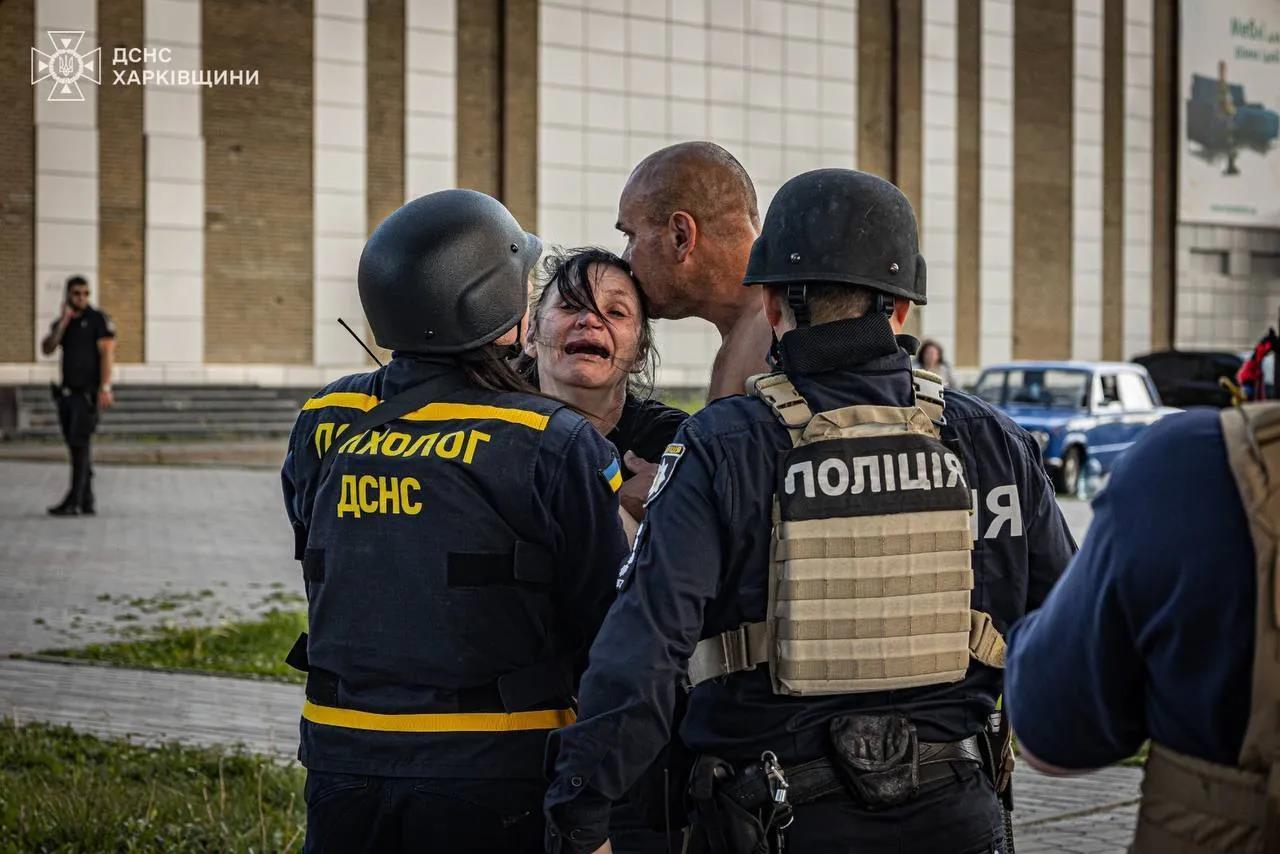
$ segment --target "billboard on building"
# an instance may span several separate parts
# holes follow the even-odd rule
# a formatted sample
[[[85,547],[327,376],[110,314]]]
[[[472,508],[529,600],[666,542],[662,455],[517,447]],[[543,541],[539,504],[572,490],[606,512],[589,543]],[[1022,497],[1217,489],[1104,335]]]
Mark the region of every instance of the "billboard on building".
[[[1180,216],[1183,221],[1252,226],[1280,226],[1280,152],[1276,143],[1280,132],[1280,4],[1273,0],[1184,0],[1181,4],[1179,97],[1181,121],[1180,148]]]

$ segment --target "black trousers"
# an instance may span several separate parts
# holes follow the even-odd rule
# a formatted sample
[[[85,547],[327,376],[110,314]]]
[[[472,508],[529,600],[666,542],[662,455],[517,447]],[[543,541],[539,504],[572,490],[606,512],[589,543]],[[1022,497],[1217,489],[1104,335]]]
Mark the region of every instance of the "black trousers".
[[[304,795],[308,813],[304,854],[347,854],[351,852],[437,852],[453,854],[543,854],[544,821],[542,807],[547,783],[543,780],[496,780],[399,778],[308,771]]]
[[[71,464],[71,477],[69,490],[64,502],[80,507],[93,507],[94,501],[92,486],[91,439],[97,425],[97,403],[94,391],[64,389],[56,397],[61,432],[70,452]]]
[[[912,802],[882,810],[867,810],[845,794],[839,793],[796,807],[794,821],[787,831],[787,851],[811,854],[992,854],[1005,852],[1002,810],[990,782],[977,766],[953,765],[954,779],[928,785]]]

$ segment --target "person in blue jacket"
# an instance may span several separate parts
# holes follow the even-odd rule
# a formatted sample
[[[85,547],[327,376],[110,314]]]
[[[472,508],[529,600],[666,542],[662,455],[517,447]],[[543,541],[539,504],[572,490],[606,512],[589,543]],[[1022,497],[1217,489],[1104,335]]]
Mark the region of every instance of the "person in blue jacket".
[[[614,574],[628,547],[618,517],[619,462],[614,449],[574,410],[535,392],[505,362],[525,309],[529,276],[541,247],[497,200],[470,190],[449,190],[417,198],[390,215],[372,234],[360,259],[358,291],[376,342],[394,352],[388,366],[335,381],[303,403],[283,468],[284,497],[306,583],[309,627],[289,659],[308,672],[299,757],[306,769],[307,851],[533,851],[541,849],[544,744],[548,732],[574,719],[574,697],[589,645],[614,595]]]
[[[769,846],[804,852],[1003,851],[1002,814],[980,743],[1003,686],[1000,669],[974,661],[959,682],[876,692],[797,697],[775,694],[769,664],[733,668],[694,686],[680,733],[698,755],[687,794],[693,805],[691,851],[764,851]],[[700,640],[730,637],[743,626],[766,619],[773,511],[780,453],[792,447],[788,429],[760,398],[739,395],[714,402],[686,421],[665,454],[648,499],[647,516],[619,579],[620,593],[594,644],[581,688],[579,720],[550,738],[548,761],[555,775],[546,798],[549,851],[597,851],[608,840],[609,803],[622,795],[667,741],[677,687]],[[925,302],[924,260],[918,256],[914,213],[900,190],[878,177],[848,170],[818,170],[791,179],[774,197],[743,284],[763,283],[765,312],[779,339],[775,352],[786,377],[815,413],[858,403],[910,408],[916,400],[911,362],[916,342],[899,333],[913,303]],[[1076,549],[1030,436],[984,401],[947,390],[941,441],[959,458],[974,502],[971,605],[1002,631],[1043,599]],[[868,802],[833,754],[833,723],[850,716],[895,724],[920,751],[885,769],[917,776],[892,805]],[[788,825],[770,804],[786,800]]]
[[[1203,409],[1168,416],[1152,426],[1118,463],[1106,487],[1093,502],[1093,517],[1083,547],[1042,607],[1015,624],[1008,639],[1006,703],[1022,754],[1032,766],[1055,775],[1101,768],[1136,754],[1147,739],[1185,756],[1224,766],[1237,766],[1249,718],[1257,593],[1253,541],[1245,509],[1229,464],[1219,411]]]

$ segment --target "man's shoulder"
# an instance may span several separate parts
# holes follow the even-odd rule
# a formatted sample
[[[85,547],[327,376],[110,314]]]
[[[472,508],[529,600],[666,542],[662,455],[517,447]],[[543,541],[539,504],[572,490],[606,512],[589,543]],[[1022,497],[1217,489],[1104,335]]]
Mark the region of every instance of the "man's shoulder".
[[[303,406],[304,411],[320,409],[328,407],[368,409],[379,402],[376,393],[380,385],[380,378],[384,369],[380,368],[372,371],[346,375],[332,381],[308,397]]]
[[[723,436],[747,430],[762,424],[778,422],[766,403],[751,395],[735,395],[714,400],[684,421],[684,429],[696,431],[698,435],[705,437]]]
[[[967,420],[990,419],[1004,430],[1021,431],[1020,427],[1002,411],[988,401],[971,393],[956,389],[947,388],[944,393],[946,419]]]

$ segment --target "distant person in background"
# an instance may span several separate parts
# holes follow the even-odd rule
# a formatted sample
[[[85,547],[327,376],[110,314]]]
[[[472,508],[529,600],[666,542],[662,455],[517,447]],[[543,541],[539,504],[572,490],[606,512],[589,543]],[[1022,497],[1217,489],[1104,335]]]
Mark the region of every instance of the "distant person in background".
[[[708,400],[742,394],[747,377],[770,370],[766,362],[773,334],[765,319],[757,293],[742,284],[751,247],[761,228],[755,187],[745,169],[727,150],[711,142],[699,141],[675,144],[649,155],[634,169],[621,194],[617,225],[628,241],[623,255],[652,307],[654,318],[671,319],[698,317],[715,324],[722,341],[713,363]]]
[[[89,305],[90,286],[84,276],[74,275],[68,278],[60,317],[53,322],[41,345],[43,354],[51,355],[61,346],[61,379],[51,387],[58,411],[62,435],[69,449],[71,461],[71,486],[62,501],[47,510],[52,516],[93,515],[97,510],[93,491],[90,441],[100,412],[114,403],[111,381],[114,360],[115,328],[107,314]]]
[[[935,340],[927,339],[921,343],[916,360],[916,366],[936,374],[942,378],[945,386],[954,387],[954,379],[949,364],[945,361],[942,348]]]

